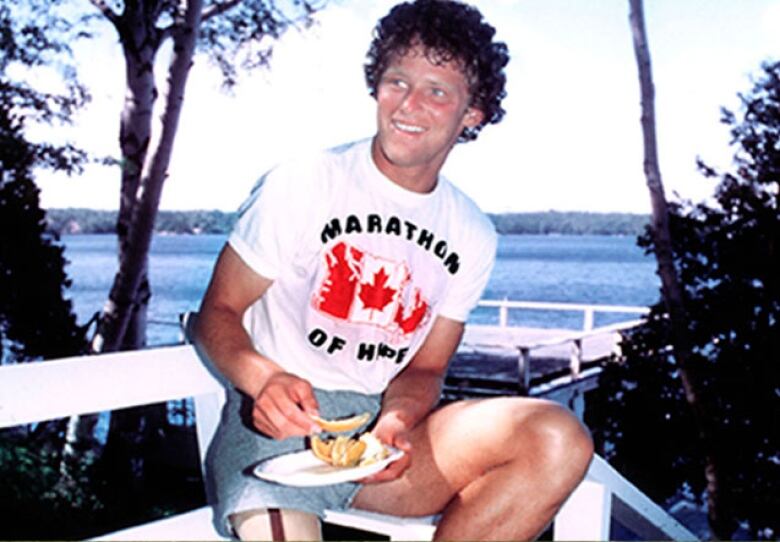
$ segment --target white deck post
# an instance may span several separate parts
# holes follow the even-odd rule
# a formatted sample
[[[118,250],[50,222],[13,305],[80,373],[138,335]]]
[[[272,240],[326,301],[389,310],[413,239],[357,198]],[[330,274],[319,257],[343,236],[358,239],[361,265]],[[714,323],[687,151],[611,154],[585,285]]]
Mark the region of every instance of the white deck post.
[[[584,310],[583,331],[591,331],[594,327],[594,314],[595,312],[593,307],[589,307]]]
[[[508,327],[508,310],[509,312],[508,300],[505,298],[499,307],[499,327]]]
[[[557,541],[594,540],[609,540],[609,534],[611,511],[611,491],[603,484],[590,480],[584,480],[570,496],[556,515],[553,528],[553,540]]]
[[[220,420],[221,410],[225,400],[224,393],[220,391],[209,394],[204,394],[193,397],[193,401],[195,406],[196,420],[196,431],[199,450],[199,455],[203,464],[205,464],[206,453],[209,445],[216,431]]]

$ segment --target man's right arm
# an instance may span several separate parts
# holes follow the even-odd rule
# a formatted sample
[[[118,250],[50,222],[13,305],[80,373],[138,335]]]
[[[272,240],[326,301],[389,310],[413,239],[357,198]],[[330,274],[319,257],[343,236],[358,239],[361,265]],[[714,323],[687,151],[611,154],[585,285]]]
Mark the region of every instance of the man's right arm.
[[[273,281],[254,272],[230,246],[226,245],[219,256],[209,285],[202,301],[195,329],[195,341],[217,368],[240,390],[255,400],[253,416],[256,427],[263,432],[275,438],[310,434],[316,426],[308,415],[317,414],[317,404],[309,383],[284,371],[279,365],[257,351],[242,322],[245,311],[268,290]]]

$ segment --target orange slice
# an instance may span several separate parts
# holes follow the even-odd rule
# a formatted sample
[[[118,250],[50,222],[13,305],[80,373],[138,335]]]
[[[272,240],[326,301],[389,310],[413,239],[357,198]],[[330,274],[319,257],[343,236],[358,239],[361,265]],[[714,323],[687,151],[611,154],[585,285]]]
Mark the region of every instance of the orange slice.
[[[334,466],[343,467],[352,467],[358,464],[366,447],[365,443],[358,440],[350,439],[341,436],[337,438],[337,444],[339,444],[339,439],[346,439],[346,440],[343,446],[338,447],[334,445],[333,454],[331,458]]]
[[[333,440],[324,441],[314,434],[310,439],[311,447],[313,454],[319,459],[328,463],[331,463],[331,453],[334,442]]]
[[[312,418],[319,427],[328,432],[342,432],[353,431],[365,425],[371,419],[371,414],[367,412],[362,414],[346,418],[327,420],[314,415]]]
[[[361,440],[351,438],[341,435],[333,439],[323,440],[316,435],[310,437],[311,449],[315,457],[335,467],[355,467],[360,463],[367,446],[365,442]]]

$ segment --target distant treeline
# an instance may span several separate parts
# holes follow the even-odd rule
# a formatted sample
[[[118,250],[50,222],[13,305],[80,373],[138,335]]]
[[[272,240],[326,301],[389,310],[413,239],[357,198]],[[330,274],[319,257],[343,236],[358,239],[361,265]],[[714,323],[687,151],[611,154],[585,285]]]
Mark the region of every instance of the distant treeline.
[[[156,220],[155,231],[162,233],[191,234],[207,233],[212,234],[226,234],[230,232],[237,218],[237,212],[226,212],[215,210],[196,210],[192,211],[159,211]],[[117,212],[113,211],[75,208],[65,209],[47,209],[47,219],[50,230],[62,234],[115,233],[116,229]]]
[[[540,212],[494,214],[489,215],[495,225],[498,232],[504,234],[543,234],[596,235],[637,235],[643,232],[650,219],[649,215],[622,213],[603,213],[546,211]]]
[[[642,232],[650,217],[646,215],[623,213],[600,213],[547,211],[543,212],[489,214],[499,233],[508,234],[636,235]],[[196,211],[159,211],[157,218],[155,231],[162,233],[191,234],[226,234],[230,232],[238,215],[234,212],[194,210]],[[68,208],[70,209],[48,209],[47,216],[50,230],[62,234],[95,233],[115,233],[117,212],[88,209]]]

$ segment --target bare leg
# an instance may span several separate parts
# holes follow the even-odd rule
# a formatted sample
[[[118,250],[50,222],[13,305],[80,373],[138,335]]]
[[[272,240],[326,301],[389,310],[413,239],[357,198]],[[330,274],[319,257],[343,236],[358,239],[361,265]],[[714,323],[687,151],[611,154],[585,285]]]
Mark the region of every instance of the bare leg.
[[[568,411],[555,403],[530,398],[500,398],[451,404],[433,413],[410,434],[413,447],[412,465],[399,480],[362,487],[353,504],[357,508],[408,516],[444,513],[435,534],[437,539],[532,539],[539,535],[549,523],[560,506],[582,479],[591,460],[593,448],[587,429]]]
[[[241,541],[273,541],[269,512],[265,509],[256,509],[235,514],[230,516],[230,521]],[[305,541],[318,541],[322,539],[320,521],[316,515],[294,510],[282,510],[282,522],[286,540]]]

